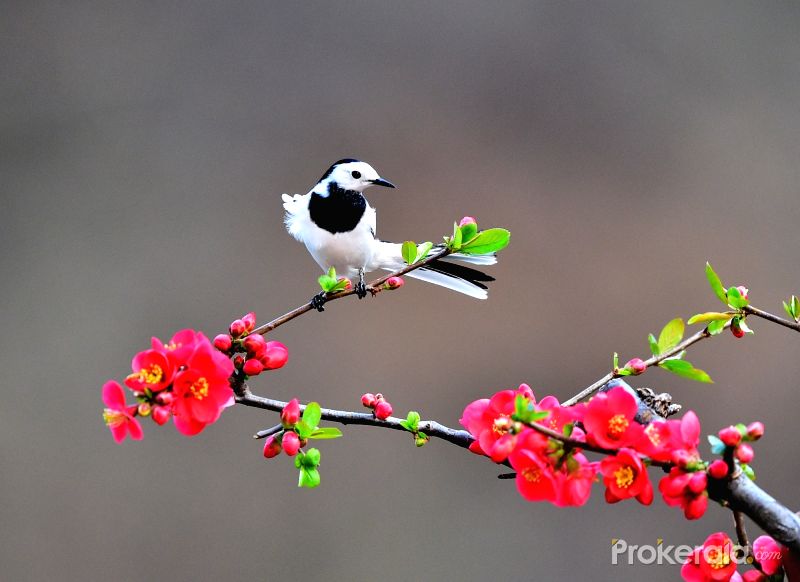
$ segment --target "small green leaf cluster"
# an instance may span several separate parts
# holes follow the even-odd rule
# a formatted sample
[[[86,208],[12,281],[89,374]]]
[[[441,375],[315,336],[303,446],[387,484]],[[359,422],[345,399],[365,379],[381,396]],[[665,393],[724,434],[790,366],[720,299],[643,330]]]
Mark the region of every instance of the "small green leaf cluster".
[[[318,427],[321,420],[321,406],[316,402],[312,402],[305,406],[301,419],[292,426],[286,428],[277,438],[284,439],[287,432],[295,432],[299,438],[301,446],[305,446],[306,442],[311,439],[325,440],[338,438],[343,435],[337,427]],[[298,487],[314,488],[320,484],[320,477],[318,468],[321,455],[319,449],[313,448],[305,451],[301,448],[295,458],[295,465],[299,470],[299,476]]]
[[[317,279],[322,290],[327,293],[335,293],[346,290],[351,284],[350,280],[345,277],[337,277],[336,271],[334,267],[331,267],[327,274],[322,275]]]
[[[502,228],[495,228],[479,231],[475,222],[467,222],[462,225],[454,223],[453,236],[443,238],[448,249],[454,252],[473,255],[482,255],[500,251],[509,245],[510,237],[510,232]]]
[[[783,304],[784,309],[789,316],[797,323],[800,323],[800,301],[796,295],[792,295],[788,303],[784,301]]]
[[[433,246],[431,242],[420,243],[419,245],[413,241],[405,241],[401,247],[401,254],[406,264],[411,265],[421,261],[427,257]]]
[[[529,398],[523,394],[517,394],[515,398],[514,407],[514,411],[512,415],[512,420],[526,424],[531,424],[540,421],[549,416],[550,412],[546,410],[539,411],[535,409],[534,402]]]
[[[401,420],[399,424],[405,429],[414,435],[415,442],[415,446],[420,447],[424,446],[429,441],[430,437],[423,432],[419,430],[420,416],[418,412],[414,411],[409,411],[405,420]]]
[[[681,318],[676,318],[667,323],[661,331],[657,339],[653,334],[649,334],[648,339],[652,355],[658,357],[676,348],[683,338],[685,330],[685,324]],[[704,371],[695,367],[688,361],[684,359],[685,350],[667,358],[658,363],[659,367],[681,377],[700,382],[709,383],[713,382],[710,376]]]
[[[742,288],[731,286],[726,290],[721,280],[708,261],[705,270],[707,279],[711,288],[720,301],[731,309],[724,312],[706,312],[697,314],[688,319],[688,324],[707,323],[707,330],[710,335],[716,335],[722,332],[729,323],[735,336],[740,337],[746,333],[754,333],[746,326],[744,308],[749,305],[749,300],[746,295],[742,293]]]

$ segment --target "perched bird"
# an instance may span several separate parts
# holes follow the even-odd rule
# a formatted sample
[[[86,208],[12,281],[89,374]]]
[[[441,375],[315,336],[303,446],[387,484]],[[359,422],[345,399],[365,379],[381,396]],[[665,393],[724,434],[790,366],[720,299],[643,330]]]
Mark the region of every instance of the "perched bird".
[[[363,195],[364,190],[373,185],[396,188],[391,182],[382,178],[371,165],[354,159],[342,159],[332,165],[306,195],[282,195],[286,228],[293,237],[305,244],[311,255],[324,271],[334,266],[337,275],[358,279],[355,289],[360,299],[367,294],[363,273],[380,269],[394,272],[405,265],[401,252],[401,244],[382,241],[376,237],[376,213]],[[451,260],[480,265],[496,264],[495,254],[473,255],[454,253],[408,273],[409,277],[426,281],[480,299],[487,299],[486,283],[495,279],[478,270],[451,262]],[[324,292],[315,296],[310,303],[322,312],[325,299]],[[440,244],[432,249],[431,254],[442,249]]]

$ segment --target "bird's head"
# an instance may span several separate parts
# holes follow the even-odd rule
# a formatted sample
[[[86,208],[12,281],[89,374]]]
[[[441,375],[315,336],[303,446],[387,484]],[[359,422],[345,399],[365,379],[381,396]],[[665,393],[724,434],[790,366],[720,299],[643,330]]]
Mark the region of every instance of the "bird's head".
[[[321,178],[317,185],[326,185],[331,182],[335,182],[340,188],[360,192],[373,185],[378,185],[392,188],[396,188],[392,183],[382,178],[372,166],[367,163],[352,159],[343,159],[332,165]]]

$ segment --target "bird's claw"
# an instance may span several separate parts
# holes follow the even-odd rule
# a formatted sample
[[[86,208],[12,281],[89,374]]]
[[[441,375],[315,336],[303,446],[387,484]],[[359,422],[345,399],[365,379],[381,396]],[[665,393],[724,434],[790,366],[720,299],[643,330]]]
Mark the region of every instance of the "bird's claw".
[[[324,305],[327,300],[326,292],[323,291],[312,297],[310,303],[313,308],[320,312],[324,312]]]
[[[367,288],[364,282],[360,280],[355,286],[355,292],[359,299],[363,299],[367,294]]]

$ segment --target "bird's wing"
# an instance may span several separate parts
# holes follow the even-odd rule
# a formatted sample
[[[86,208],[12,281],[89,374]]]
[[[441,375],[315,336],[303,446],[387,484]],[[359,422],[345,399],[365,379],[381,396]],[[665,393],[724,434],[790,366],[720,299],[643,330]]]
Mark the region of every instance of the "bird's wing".
[[[299,194],[290,195],[288,194],[282,194],[283,206],[286,212],[284,220],[287,230],[298,241],[305,242],[302,235],[307,232],[311,224],[310,215],[308,209],[311,193],[303,195]]]

